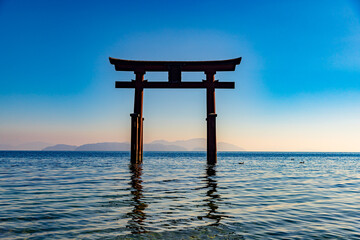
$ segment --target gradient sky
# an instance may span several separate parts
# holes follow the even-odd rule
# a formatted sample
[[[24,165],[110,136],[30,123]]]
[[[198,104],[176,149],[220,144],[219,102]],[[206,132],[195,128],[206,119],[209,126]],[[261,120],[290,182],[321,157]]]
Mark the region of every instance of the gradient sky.
[[[114,81],[134,79],[134,74],[127,72],[116,72],[108,60],[109,56],[118,58],[138,60],[216,60],[243,57],[243,61],[234,72],[219,72],[215,77],[221,81],[236,81],[236,90],[216,90],[216,99],[218,140],[235,144],[251,151],[360,151],[360,5],[358,1],[310,1],[304,0],[238,1],[75,1],[0,0],[0,144],[17,144],[35,141],[76,145],[95,142],[130,140],[130,114],[133,110],[133,89],[114,89]],[[146,90],[144,94],[144,142],[160,139],[181,140],[206,136],[205,90]],[[167,79],[166,73],[149,73],[144,76],[148,81]],[[200,73],[184,73],[183,79],[200,81],[206,77]]]

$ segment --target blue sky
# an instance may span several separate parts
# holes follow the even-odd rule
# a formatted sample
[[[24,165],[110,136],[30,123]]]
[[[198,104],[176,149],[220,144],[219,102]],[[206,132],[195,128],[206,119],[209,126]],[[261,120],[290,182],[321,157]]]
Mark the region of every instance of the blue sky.
[[[139,60],[211,60],[243,57],[243,61],[235,72],[217,73],[216,79],[236,82],[236,90],[217,90],[218,139],[241,146],[248,150],[299,151],[360,151],[360,125],[360,4],[355,1],[154,1],[19,1],[2,0],[0,4],[0,83],[0,143],[15,144],[32,141],[73,144],[108,141],[130,141],[130,115],[133,107],[133,90],[114,89],[115,80],[129,80],[134,78],[132,73],[116,72],[108,60],[108,56],[120,58]],[[206,136],[205,90],[146,90],[144,95],[145,143],[157,139],[177,140]],[[161,73],[150,73],[145,76],[149,81],[166,79],[166,75]],[[204,78],[202,73],[185,73],[184,80],[200,80]]]

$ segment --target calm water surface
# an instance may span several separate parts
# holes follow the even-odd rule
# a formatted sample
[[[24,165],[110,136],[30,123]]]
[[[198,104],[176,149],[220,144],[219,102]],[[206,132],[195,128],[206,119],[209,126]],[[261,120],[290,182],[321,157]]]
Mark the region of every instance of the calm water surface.
[[[219,153],[217,166],[206,166],[206,153],[186,152],[165,153],[157,152],[146,152],[143,165],[129,166],[129,153],[125,152],[0,152],[0,239],[7,239],[360,239],[360,153],[253,153],[249,152],[229,153]]]

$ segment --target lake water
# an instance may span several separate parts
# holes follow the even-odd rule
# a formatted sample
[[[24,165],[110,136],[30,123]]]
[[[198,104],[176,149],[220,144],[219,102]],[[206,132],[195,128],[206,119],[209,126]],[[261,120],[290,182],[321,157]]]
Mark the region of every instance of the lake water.
[[[144,163],[138,166],[129,166],[129,152],[4,152],[0,153],[0,239],[7,239],[360,239],[360,153],[281,153],[257,152],[219,153],[217,166],[207,166],[205,152],[145,152]]]

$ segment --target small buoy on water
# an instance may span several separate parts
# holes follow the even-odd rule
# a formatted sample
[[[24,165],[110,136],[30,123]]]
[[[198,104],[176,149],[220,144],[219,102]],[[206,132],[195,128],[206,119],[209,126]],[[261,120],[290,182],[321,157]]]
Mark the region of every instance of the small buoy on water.
[[[244,164],[244,162],[239,162],[239,164]]]

